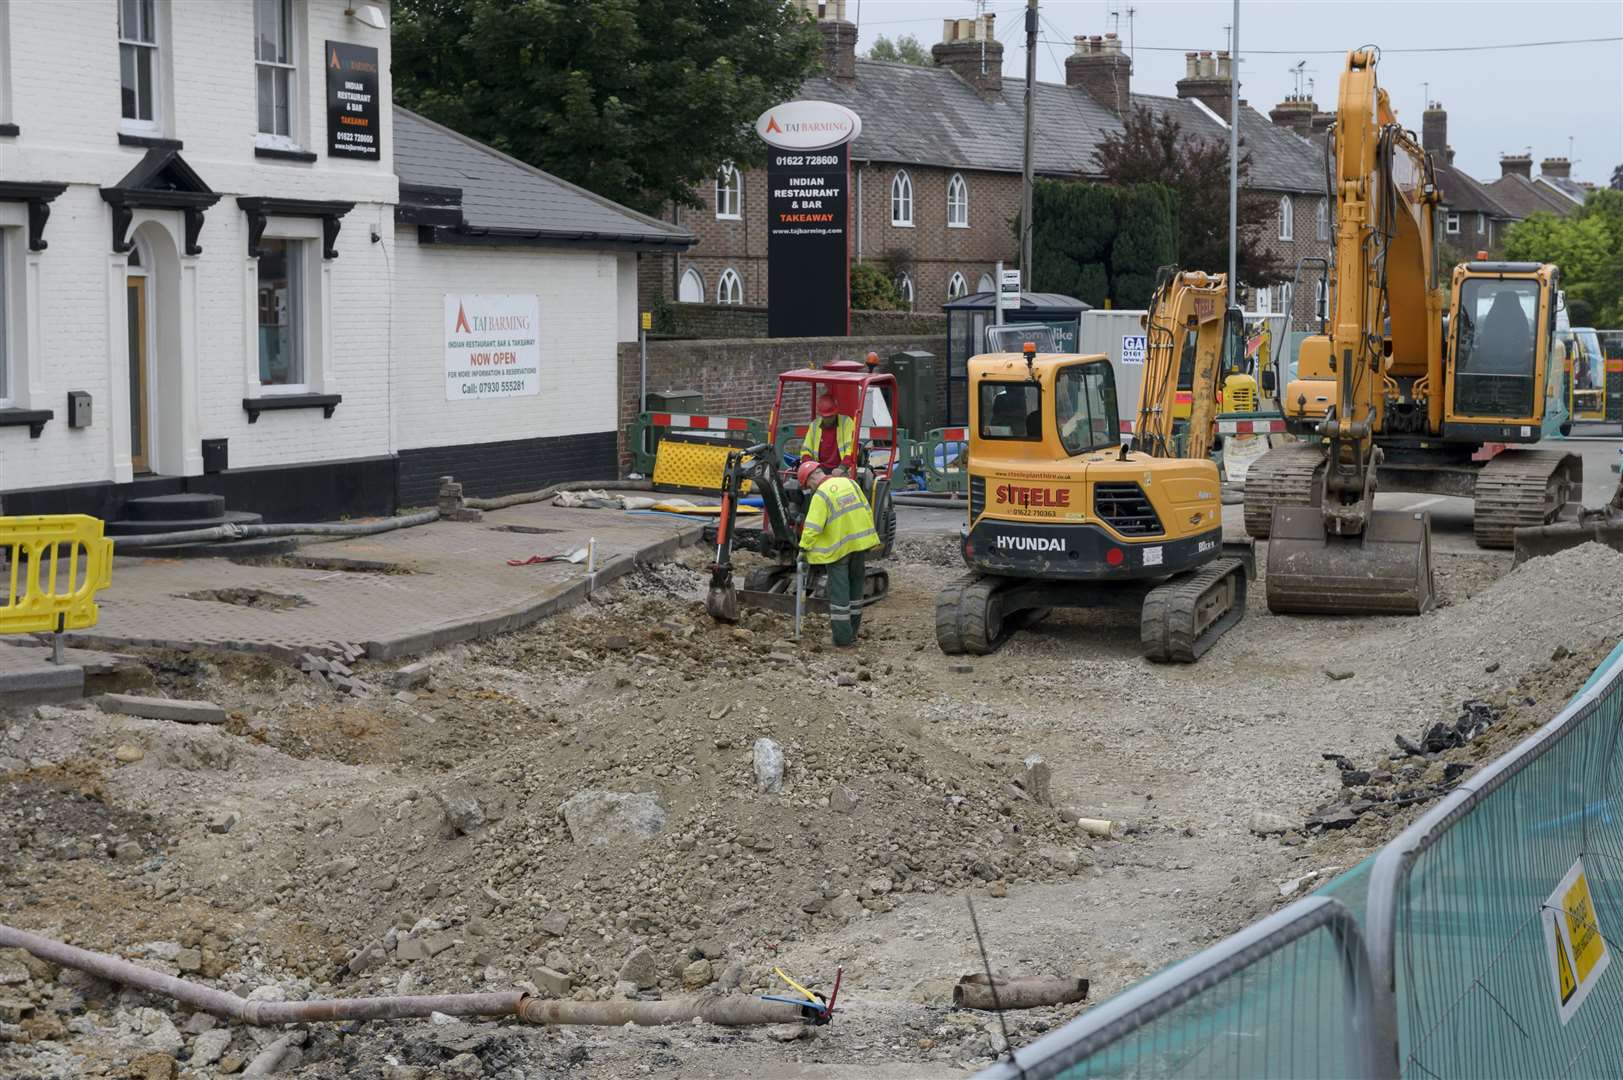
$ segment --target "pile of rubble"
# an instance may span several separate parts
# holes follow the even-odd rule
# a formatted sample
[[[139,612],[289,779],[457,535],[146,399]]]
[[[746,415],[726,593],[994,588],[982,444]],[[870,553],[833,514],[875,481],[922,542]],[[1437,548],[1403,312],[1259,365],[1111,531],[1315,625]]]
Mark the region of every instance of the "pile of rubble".
[[[352,645],[339,644],[329,656],[307,651],[299,656],[299,669],[315,681],[357,698],[365,699],[384,692],[377,684],[357,674],[351,666],[366,656],[365,650]],[[408,704],[417,701],[415,690],[427,683],[432,673],[430,665],[425,660],[408,664],[387,674],[385,680],[395,699]]]

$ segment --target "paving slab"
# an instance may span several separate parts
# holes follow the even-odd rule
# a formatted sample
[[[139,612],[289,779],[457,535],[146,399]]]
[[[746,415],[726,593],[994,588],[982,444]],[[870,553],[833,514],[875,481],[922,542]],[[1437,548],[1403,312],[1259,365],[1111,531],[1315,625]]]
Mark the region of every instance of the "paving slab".
[[[101,593],[99,625],[66,638],[73,645],[107,648],[136,646],[266,652],[296,663],[304,653],[341,659],[362,653],[374,661],[406,657],[523,627],[585,600],[590,590],[613,581],[640,564],[664,561],[699,538],[703,524],[677,518],[534,504],[488,512],[477,522],[441,522],[373,536],[303,544],[296,552],[265,559],[172,559],[122,556],[115,559],[111,587]],[[510,567],[507,561],[570,551],[596,538],[597,567],[589,578],[586,565],[559,562]]]
[[[61,665],[51,662],[49,650],[0,643],[0,707],[11,707],[73,700],[82,696],[85,679],[85,667],[71,655],[79,650],[69,650]]]

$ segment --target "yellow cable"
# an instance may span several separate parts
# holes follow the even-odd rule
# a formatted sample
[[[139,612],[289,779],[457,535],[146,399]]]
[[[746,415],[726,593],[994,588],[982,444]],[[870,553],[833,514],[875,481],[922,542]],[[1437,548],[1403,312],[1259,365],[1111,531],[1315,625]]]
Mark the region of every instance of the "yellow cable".
[[[820,1004],[820,999],[815,995],[790,977],[779,967],[774,967],[774,972],[781,980],[804,996],[811,1002]]]

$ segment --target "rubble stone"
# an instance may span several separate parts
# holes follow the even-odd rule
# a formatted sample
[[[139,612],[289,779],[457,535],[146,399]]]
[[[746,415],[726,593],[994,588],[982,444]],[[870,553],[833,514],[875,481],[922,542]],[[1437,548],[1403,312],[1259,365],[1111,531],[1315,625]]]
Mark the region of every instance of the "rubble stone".
[[[652,792],[628,793],[599,790],[587,790],[577,793],[558,808],[572,839],[576,844],[601,845],[620,840],[641,840],[658,834],[665,825],[666,811],[658,795]]]

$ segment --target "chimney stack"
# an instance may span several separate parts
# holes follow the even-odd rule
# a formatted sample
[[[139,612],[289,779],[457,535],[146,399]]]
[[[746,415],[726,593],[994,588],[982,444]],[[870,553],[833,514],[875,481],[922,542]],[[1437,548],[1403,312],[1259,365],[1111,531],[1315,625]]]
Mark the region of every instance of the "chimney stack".
[[[1440,102],[1428,102],[1422,117],[1422,146],[1434,162],[1447,162],[1447,114]]]
[[[1066,86],[1081,87],[1096,101],[1118,116],[1123,116],[1130,107],[1131,60],[1122,50],[1117,34],[1109,33],[1102,36],[1075,36],[1074,51],[1065,61]]]
[[[1517,175],[1530,180],[1532,161],[1530,154],[1501,155],[1500,161],[1502,177]]]
[[[1571,173],[1571,163],[1569,159],[1564,157],[1549,157],[1542,160],[1540,164],[1540,176],[1558,179],[1570,179]]]
[[[1182,99],[1195,99],[1201,102],[1226,123],[1230,116],[1230,58],[1226,51],[1220,52],[1214,57],[1212,52],[1206,51],[1198,54],[1186,53],[1186,77],[1176,83],[1177,96]]]
[[[936,65],[950,70],[984,96],[1001,95],[1003,48],[994,33],[994,15],[986,14],[974,19],[944,19],[942,41],[931,48],[931,55]]]
[[[795,0],[798,6],[815,18],[823,37],[822,65],[829,77],[839,82],[851,82],[855,80],[855,64],[857,33],[857,27],[845,18],[846,0]]]
[[[1314,100],[1308,95],[1293,94],[1288,96],[1269,112],[1269,118],[1275,125],[1289,129],[1304,137],[1309,137],[1313,133],[1314,121],[1317,110]]]

